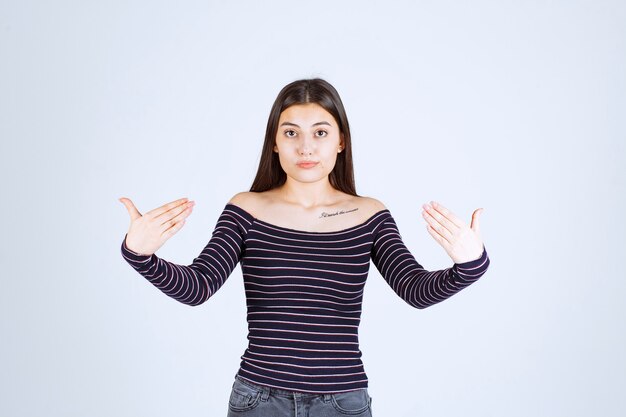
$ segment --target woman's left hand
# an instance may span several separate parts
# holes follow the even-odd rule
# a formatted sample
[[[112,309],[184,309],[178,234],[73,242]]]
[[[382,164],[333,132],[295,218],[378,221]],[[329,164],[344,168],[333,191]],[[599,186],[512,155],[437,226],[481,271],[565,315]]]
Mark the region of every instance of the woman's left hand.
[[[430,204],[423,204],[424,210],[422,214],[427,223],[427,230],[433,237],[446,251],[455,263],[462,263],[478,259],[482,255],[483,249],[483,245],[480,233],[478,217],[482,212],[484,208],[479,208],[473,212],[471,225],[469,226],[449,210],[437,202],[431,201]]]

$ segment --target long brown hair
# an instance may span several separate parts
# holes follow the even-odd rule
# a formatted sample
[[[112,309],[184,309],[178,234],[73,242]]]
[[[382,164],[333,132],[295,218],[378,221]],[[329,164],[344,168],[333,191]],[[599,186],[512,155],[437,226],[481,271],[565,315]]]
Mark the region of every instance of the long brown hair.
[[[281,166],[278,154],[273,151],[281,112],[292,105],[310,103],[315,103],[319,105],[331,114],[337,122],[344,139],[344,150],[338,154],[335,165],[329,176],[329,183],[336,189],[357,197],[355,184],[352,158],[350,129],[346,113],[339,95],[334,87],[325,80],[319,78],[295,80],[284,87],[279,93],[272,107],[269,115],[261,157],[256,176],[250,189],[251,192],[260,192],[270,190],[285,183],[287,176]]]

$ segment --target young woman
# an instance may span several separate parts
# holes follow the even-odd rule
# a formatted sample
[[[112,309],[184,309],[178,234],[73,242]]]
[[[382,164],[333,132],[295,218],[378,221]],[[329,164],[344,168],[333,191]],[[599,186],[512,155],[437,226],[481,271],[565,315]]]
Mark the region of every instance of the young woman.
[[[356,194],[353,172],[350,129],[343,105],[335,88],[323,79],[305,79],[292,82],[281,90],[270,112],[260,164],[250,191],[236,194],[226,204],[207,245],[190,266],[178,265],[157,257],[154,252],[182,228],[195,203],[185,198],[174,201],[141,215],[129,199],[120,198],[130,214],[131,224],[121,246],[122,255],[132,267],[168,296],[193,307],[205,302],[222,286],[237,264],[241,263],[247,301],[248,343],[232,387],[228,408],[228,416],[372,416],[372,411],[367,378],[361,358],[358,337],[363,292],[371,260],[389,285],[405,302],[416,308],[425,308],[448,298],[477,280],[487,271],[489,260],[480,236],[478,217],[481,209],[474,211],[470,227],[445,207],[435,202],[424,204],[422,214],[430,234],[444,249],[455,263],[451,268],[428,272],[416,260],[404,244],[391,212],[379,200]]]

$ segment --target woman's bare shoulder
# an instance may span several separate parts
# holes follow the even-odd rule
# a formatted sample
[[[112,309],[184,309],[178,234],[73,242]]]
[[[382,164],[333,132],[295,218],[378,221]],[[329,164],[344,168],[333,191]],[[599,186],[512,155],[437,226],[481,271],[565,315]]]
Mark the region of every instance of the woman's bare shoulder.
[[[263,192],[253,192],[245,191],[237,193],[230,199],[228,203],[235,205],[241,208],[250,213],[256,213],[258,208],[261,206],[263,199]]]
[[[247,202],[251,197],[252,192],[239,192],[234,195],[231,198],[228,202],[228,203],[236,205]]]
[[[367,207],[368,211],[372,213],[375,213],[379,211],[387,209],[386,208],[386,206],[379,200],[375,198],[366,196],[359,196],[357,201],[362,205]]]

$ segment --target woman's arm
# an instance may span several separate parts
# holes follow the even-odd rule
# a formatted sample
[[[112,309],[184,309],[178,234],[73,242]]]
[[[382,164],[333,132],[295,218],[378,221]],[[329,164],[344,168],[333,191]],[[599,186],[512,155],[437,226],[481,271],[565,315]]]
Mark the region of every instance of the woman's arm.
[[[185,266],[176,264],[160,258],[155,255],[140,255],[127,248],[125,236],[121,246],[121,252],[124,259],[138,272],[162,292],[182,303],[192,306],[200,305],[210,298],[224,283],[240,260],[244,247],[244,239],[248,226],[247,221],[229,209],[225,208],[219,217],[209,242],[198,256],[193,260],[192,264]]]
[[[425,270],[415,259],[404,243],[392,215],[388,213],[385,219],[374,229],[374,239],[371,254],[373,263],[386,281],[397,294],[410,305],[416,308],[421,309],[431,306],[448,298],[465,288],[480,278],[486,271],[490,263],[485,247],[479,258],[461,263],[456,263],[451,267],[443,270],[431,271]]]

